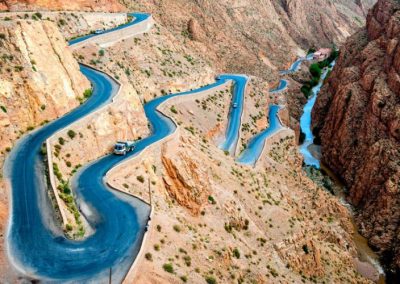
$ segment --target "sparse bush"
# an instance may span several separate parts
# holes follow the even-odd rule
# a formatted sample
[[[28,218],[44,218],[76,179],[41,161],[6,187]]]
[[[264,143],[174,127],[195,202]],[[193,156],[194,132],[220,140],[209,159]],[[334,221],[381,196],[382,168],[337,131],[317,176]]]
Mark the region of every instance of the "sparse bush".
[[[141,175],[139,176],[137,176],[137,180],[142,183],[144,183],[145,180],[143,176]]]
[[[178,112],[175,107],[176,106],[171,106],[170,110],[171,110],[172,113],[177,114]]]
[[[309,249],[307,245],[306,244],[302,246],[302,248],[305,253],[305,254],[309,254]]]
[[[174,231],[179,232],[177,233],[181,232],[181,229],[179,225],[174,225],[173,227]]]
[[[216,279],[212,276],[206,276],[205,279],[208,284],[215,284],[217,283]]]
[[[68,130],[67,135],[72,139],[74,139],[75,135],[76,137],[76,132],[72,130]]]
[[[166,272],[170,273],[174,273],[174,269],[172,264],[171,263],[167,263],[163,265],[163,268]]]
[[[236,247],[233,251],[233,256],[238,259],[240,258],[240,252]]]
[[[152,255],[151,253],[146,253],[145,256],[146,260],[151,261],[153,260]]]
[[[186,254],[183,258],[186,266],[190,267],[191,265],[191,257],[187,255]]]
[[[4,113],[7,113],[7,110],[5,106],[0,106],[0,107]]]
[[[92,89],[86,89],[83,94],[84,98],[86,98],[86,99],[90,97],[91,97],[93,92],[92,93]]]
[[[210,195],[208,198],[208,200],[211,204],[215,205],[216,203],[216,202],[213,196]]]
[[[318,63],[315,63],[310,66],[309,70],[313,77],[320,78],[322,71]]]

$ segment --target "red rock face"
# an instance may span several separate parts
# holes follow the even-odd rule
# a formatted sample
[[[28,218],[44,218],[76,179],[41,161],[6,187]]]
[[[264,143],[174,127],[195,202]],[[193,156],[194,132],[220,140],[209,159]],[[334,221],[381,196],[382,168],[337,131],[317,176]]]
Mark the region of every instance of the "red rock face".
[[[336,67],[317,100],[313,113],[313,131],[321,138],[323,161],[342,177],[349,189],[349,199],[359,210],[357,219],[363,234],[368,238],[371,245],[378,249],[392,270],[399,275],[400,269],[400,0],[380,0],[368,14],[367,27],[351,37],[342,49]]]

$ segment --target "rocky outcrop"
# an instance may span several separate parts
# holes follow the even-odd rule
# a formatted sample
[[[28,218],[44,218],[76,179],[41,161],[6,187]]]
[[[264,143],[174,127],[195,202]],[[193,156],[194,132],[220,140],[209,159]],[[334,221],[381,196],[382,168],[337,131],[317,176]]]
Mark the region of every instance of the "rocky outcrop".
[[[190,153],[189,149],[168,149],[165,145],[163,148],[162,161],[165,171],[163,177],[164,184],[168,194],[182,206],[186,208],[194,215],[198,215],[203,207],[207,202],[207,199],[211,191],[210,178],[208,172],[201,165],[200,161],[196,161],[195,157]]]
[[[367,27],[350,38],[342,49],[336,68],[318,98],[313,113],[313,122],[314,132],[321,138],[323,161],[342,177],[349,189],[349,199],[359,209],[357,219],[363,234],[368,237],[370,244],[378,250],[391,269],[399,277],[400,265],[400,128],[400,2],[393,0],[380,0],[370,12],[368,16]]]
[[[12,142],[23,133],[64,114],[80,104],[78,98],[83,96],[84,90],[90,88],[90,83],[79,71],[79,66],[73,57],[71,52],[67,50],[65,41],[55,25],[47,21],[20,21],[1,26],[0,52],[3,56],[0,65],[0,103],[1,107],[0,116],[0,125],[2,130],[0,134],[0,148],[3,152],[8,147],[12,147]]]
[[[25,10],[29,11],[34,10],[57,10],[96,11],[101,11],[114,12],[123,11],[124,7],[116,0],[75,0],[71,1],[53,0],[0,0],[0,10],[4,10],[17,11]]]

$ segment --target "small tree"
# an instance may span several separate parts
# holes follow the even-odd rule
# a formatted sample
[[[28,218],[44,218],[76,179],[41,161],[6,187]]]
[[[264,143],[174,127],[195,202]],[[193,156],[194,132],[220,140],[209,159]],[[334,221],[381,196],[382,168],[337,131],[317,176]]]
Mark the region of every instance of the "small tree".
[[[315,77],[319,78],[321,75],[322,71],[317,63],[315,63],[311,65],[309,70],[313,77]]]

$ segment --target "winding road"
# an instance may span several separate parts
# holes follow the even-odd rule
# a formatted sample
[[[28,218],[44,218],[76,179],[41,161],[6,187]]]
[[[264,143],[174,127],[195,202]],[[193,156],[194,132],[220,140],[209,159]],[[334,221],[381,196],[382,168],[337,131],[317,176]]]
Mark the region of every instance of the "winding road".
[[[72,184],[75,199],[80,210],[95,232],[87,238],[81,241],[67,240],[54,215],[54,211],[47,193],[46,169],[40,149],[45,141],[55,133],[109,103],[118,92],[120,85],[106,74],[81,64],[81,71],[89,80],[93,87],[93,94],[85,103],[62,117],[30,133],[19,140],[5,162],[5,176],[10,183],[12,191],[11,211],[7,239],[8,254],[11,261],[22,273],[34,279],[39,279],[48,282],[91,282],[100,283],[107,282],[109,269],[112,268],[114,281],[119,283],[123,280],[139,251],[150,212],[150,206],[131,196],[111,190],[105,183],[104,178],[108,171],[123,161],[140,154],[143,150],[175,132],[176,124],[169,118],[157,110],[162,103],[174,97],[197,94],[217,87],[230,80],[234,82],[233,100],[238,106],[231,108],[227,130],[223,147],[234,153],[238,140],[245,88],[248,78],[242,75],[220,75],[215,83],[192,91],[169,95],[152,100],[144,106],[145,113],[150,123],[152,132],[150,136],[137,142],[135,150],[125,156],[107,155],[81,169],[73,179]],[[116,28],[121,29],[144,20],[146,14],[133,14],[133,16],[140,15],[129,24]],[[97,35],[89,35],[71,42],[70,44],[79,43]]]
[[[268,128],[253,137],[249,141],[247,148],[244,150],[236,161],[241,164],[255,166],[255,165],[262,153],[265,143],[266,139],[270,137],[279,131],[283,127],[279,119],[278,113],[282,106],[276,105],[270,105],[269,110],[269,119],[270,123]]]
[[[224,74],[217,77],[221,80],[233,80],[234,84],[233,95],[228,118],[228,124],[226,129],[225,138],[223,142],[218,146],[223,150],[229,152],[229,154],[233,156],[235,155],[238,142],[244,105],[245,89],[247,85],[249,78],[245,75],[240,75]]]

